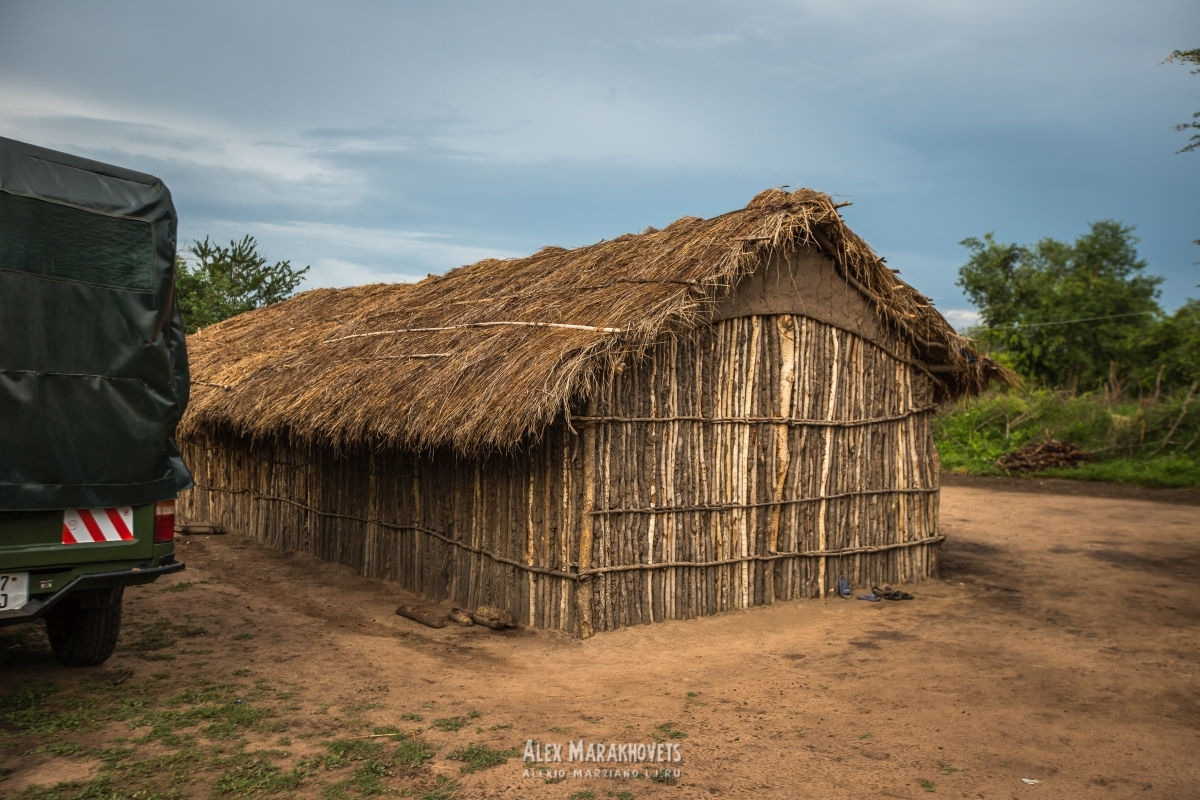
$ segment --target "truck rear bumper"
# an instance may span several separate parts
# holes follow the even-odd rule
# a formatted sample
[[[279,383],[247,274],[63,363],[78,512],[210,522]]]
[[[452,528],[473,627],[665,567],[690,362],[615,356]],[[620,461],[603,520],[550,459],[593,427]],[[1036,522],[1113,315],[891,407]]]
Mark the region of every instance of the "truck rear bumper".
[[[46,614],[59,602],[74,592],[100,585],[111,585],[136,580],[140,583],[147,578],[153,579],[163,575],[181,571],[186,567],[184,562],[174,561],[168,564],[106,572],[79,575],[52,595],[44,598],[31,597],[21,609],[0,611],[0,627],[36,620]]]

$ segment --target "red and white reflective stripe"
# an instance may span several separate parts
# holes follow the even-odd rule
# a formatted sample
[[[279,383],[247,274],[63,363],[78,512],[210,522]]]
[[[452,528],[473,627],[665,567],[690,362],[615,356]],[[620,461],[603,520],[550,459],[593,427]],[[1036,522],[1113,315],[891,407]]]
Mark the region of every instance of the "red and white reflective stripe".
[[[62,544],[129,541],[133,539],[132,507],[119,507],[121,508],[65,510],[62,532]]]

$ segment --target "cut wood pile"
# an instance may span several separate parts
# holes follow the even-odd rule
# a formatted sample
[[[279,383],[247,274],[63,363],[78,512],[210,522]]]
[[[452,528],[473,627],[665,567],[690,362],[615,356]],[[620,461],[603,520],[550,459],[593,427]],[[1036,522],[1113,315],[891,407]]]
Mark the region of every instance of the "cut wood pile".
[[[998,459],[996,465],[1009,472],[1034,472],[1050,469],[1077,466],[1087,460],[1087,454],[1077,444],[1050,439],[1042,442],[1031,443]]]

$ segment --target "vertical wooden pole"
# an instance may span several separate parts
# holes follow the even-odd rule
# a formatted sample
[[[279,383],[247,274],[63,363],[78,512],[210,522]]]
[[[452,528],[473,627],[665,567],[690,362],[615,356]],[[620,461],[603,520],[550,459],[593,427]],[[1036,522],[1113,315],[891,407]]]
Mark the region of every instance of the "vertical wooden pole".
[[[839,337],[837,329],[831,329],[832,346],[831,371],[826,419],[833,422],[837,397],[840,366]],[[819,495],[824,497],[827,493],[833,446],[834,430],[833,426],[825,426],[824,431],[824,452],[819,487]],[[828,500],[822,499],[819,504],[818,519],[818,549],[823,552],[827,549],[828,538],[826,518]],[[822,555],[819,559],[818,568],[818,588],[819,596],[824,597],[826,593],[826,557]]]
[[[780,375],[778,416],[786,420],[792,416],[792,404],[795,380],[795,323],[792,315],[781,315],[775,318],[780,338]],[[781,500],[786,483],[790,461],[789,439],[790,435],[790,425],[785,422],[775,427],[775,471],[774,500]],[[782,506],[775,506],[772,512],[770,534],[770,553],[777,553]]]
[[[795,319],[789,314],[774,317],[779,339],[778,355],[779,359],[778,416],[785,420],[791,418],[795,379]],[[785,421],[775,426],[774,459],[775,472],[772,499],[776,501],[782,500],[788,475],[791,457],[789,443],[792,427]],[[771,509],[769,527],[768,552],[775,555],[778,551],[783,506],[778,505]],[[776,576],[779,569],[783,568],[778,561],[771,561],[766,571],[765,588],[767,595],[766,602],[771,603],[776,600]]]
[[[581,511],[578,569],[582,571],[591,567],[593,543],[593,517],[591,513],[594,509],[595,501],[595,450],[596,424],[589,424],[584,427],[582,435],[583,443],[582,453],[583,463],[583,506]],[[577,611],[580,621],[580,634],[582,638],[590,638],[594,633],[592,621],[592,598],[590,577],[578,581],[576,592]],[[588,416],[595,416],[594,403],[589,403],[587,412]]]

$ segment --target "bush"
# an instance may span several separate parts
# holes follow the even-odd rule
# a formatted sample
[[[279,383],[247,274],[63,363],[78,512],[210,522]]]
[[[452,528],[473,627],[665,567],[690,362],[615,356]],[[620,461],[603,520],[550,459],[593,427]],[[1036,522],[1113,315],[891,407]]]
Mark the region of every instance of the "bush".
[[[960,401],[944,409],[935,420],[935,436],[945,471],[990,475],[1006,474],[996,465],[997,459],[1032,442],[1054,439],[1076,443],[1088,453],[1090,462],[1074,468],[1048,470],[1034,475],[1118,482],[1145,486],[1200,487],[1200,392],[1180,391],[1155,399],[1115,399],[1100,391],[1079,395],[1042,389],[1026,390],[991,391],[977,398]]]

